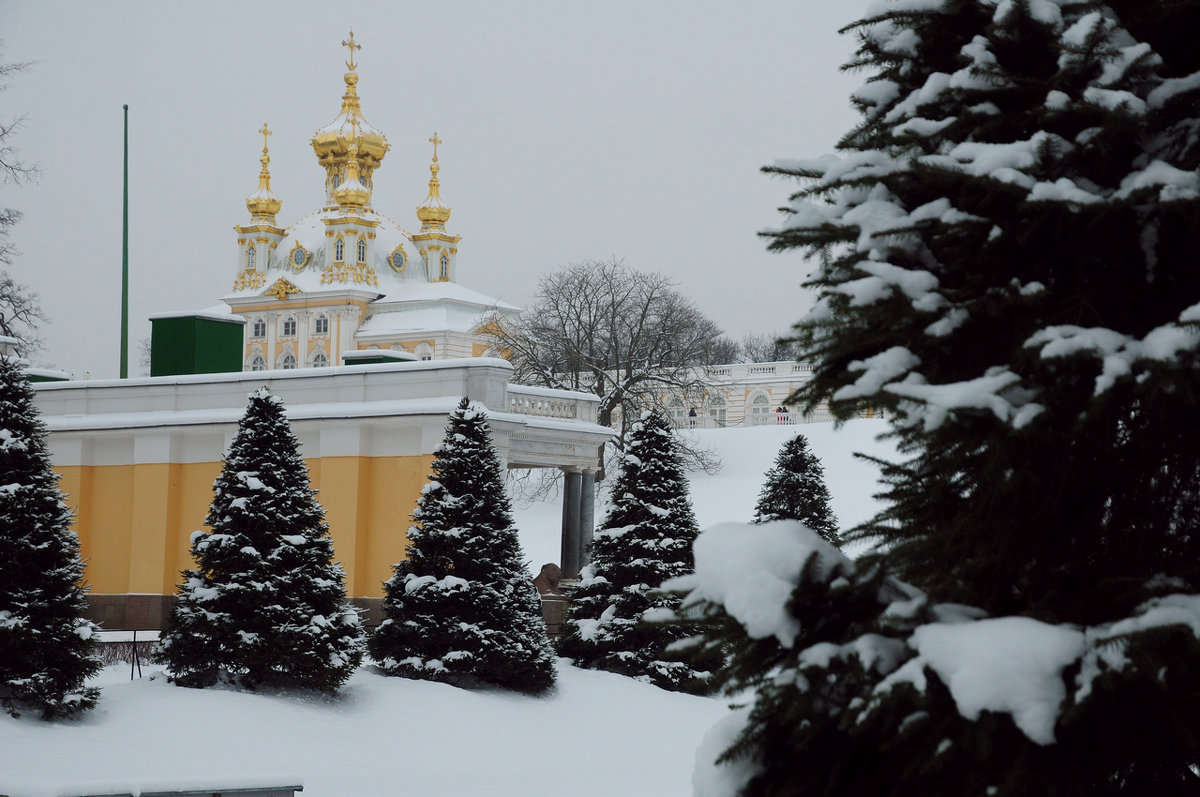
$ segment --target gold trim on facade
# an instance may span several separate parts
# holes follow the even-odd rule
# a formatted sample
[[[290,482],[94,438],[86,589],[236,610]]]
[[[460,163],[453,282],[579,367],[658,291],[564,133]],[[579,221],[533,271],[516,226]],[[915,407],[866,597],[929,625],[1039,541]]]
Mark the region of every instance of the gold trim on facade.
[[[297,286],[284,278],[281,277],[275,281],[269,289],[263,293],[266,295],[273,296],[278,300],[283,301],[287,301],[290,296],[301,292]]]

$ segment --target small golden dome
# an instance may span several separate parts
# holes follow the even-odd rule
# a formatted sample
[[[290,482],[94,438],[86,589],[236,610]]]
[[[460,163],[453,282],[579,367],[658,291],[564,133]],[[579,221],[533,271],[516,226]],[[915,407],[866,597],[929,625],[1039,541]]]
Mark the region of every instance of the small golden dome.
[[[442,141],[435,132],[429,140],[434,146],[434,153],[430,167],[431,177],[429,183],[428,194],[423,203],[416,208],[417,217],[422,223],[422,231],[444,230],[444,225],[449,219],[452,211],[450,207],[443,202],[440,196],[440,182],[438,176],[440,169],[437,154],[437,147]]]
[[[357,143],[352,142],[347,154],[347,179],[334,191],[334,197],[340,208],[360,210],[365,207],[370,198],[370,191],[359,181],[358,147]]]
[[[263,126],[258,132],[264,136],[264,145],[260,161],[261,165],[258,189],[247,197],[246,203],[253,221],[274,224],[274,217],[279,211],[281,207],[281,200],[272,193],[270,188],[269,157],[267,142],[267,137],[272,134],[265,122]]]

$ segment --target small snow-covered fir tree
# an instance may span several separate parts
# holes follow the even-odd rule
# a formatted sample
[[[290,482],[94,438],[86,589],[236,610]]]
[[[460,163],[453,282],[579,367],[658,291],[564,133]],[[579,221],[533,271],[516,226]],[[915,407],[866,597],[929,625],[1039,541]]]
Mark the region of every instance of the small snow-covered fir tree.
[[[754,513],[754,523],[785,519],[793,519],[802,521],[826,540],[836,545],[839,541],[837,521],[830,506],[830,495],[823,478],[824,471],[819,459],[809,450],[806,438],[802,434],[798,434],[782,447],[772,468],[767,471]]]
[[[677,607],[679,599],[658,589],[665,581],[693,572],[692,545],[698,532],[673,431],[663,414],[648,411],[633,425],[612,491],[612,505],[592,541],[590,564],[584,569],[579,587],[572,594],[558,652],[573,659],[575,665],[643,678],[661,687],[678,691],[707,692],[708,671],[667,651],[668,646],[694,633],[680,624],[659,622]]]
[[[905,0],[875,3],[859,24],[856,66],[869,76],[852,98],[863,117],[832,156],[780,163],[771,170],[799,180],[784,224],[769,233],[774,250],[803,249],[817,264],[809,284],[820,296],[797,328],[800,356],[814,364],[813,378],[798,391],[801,402],[849,418],[865,405],[886,409],[903,461],[885,466],[886,504],[879,517],[845,535],[878,546],[852,563],[813,553],[812,538],[767,539],[744,583],[769,566],[774,586],[749,605],[730,586],[741,584],[719,561],[691,584],[690,606],[716,626],[732,655],[733,689],[758,688],[754,703],[711,740],[725,761],[702,795],[1184,795],[1200,793],[1200,347],[1200,52],[1189,36],[1200,22],[1200,3],[1165,0]],[[784,615],[763,634],[761,619],[772,610]]]
[[[406,558],[395,565],[393,577],[385,583],[385,619],[369,640],[368,650],[385,674],[445,682],[463,686],[489,685],[531,694],[543,693],[555,684],[554,660],[542,616],[540,598],[527,571],[505,489],[502,466],[494,448],[485,411],[464,397],[450,416],[444,440],[437,450],[430,477],[413,512]]]
[[[45,720],[68,716],[94,707],[100,691],[84,683],[101,668],[95,653],[95,625],[83,617],[86,609],[85,590],[81,585],[84,569],[76,534],[71,528],[71,514],[57,483],[45,442],[46,431],[33,404],[33,391],[15,358],[0,357],[0,702],[14,717],[22,710],[37,710]]]
[[[356,611],[345,603],[344,570],[333,559],[333,546],[322,509],[309,483],[308,468],[297,452],[299,444],[285,416],[283,402],[264,387],[250,394],[249,402],[214,488],[214,498],[205,522],[211,531],[193,533],[191,550],[197,567],[184,572],[174,608],[157,652],[167,663],[174,681],[184,686],[202,687],[224,682],[247,688],[297,688],[333,693],[350,677],[362,658],[364,637]]]

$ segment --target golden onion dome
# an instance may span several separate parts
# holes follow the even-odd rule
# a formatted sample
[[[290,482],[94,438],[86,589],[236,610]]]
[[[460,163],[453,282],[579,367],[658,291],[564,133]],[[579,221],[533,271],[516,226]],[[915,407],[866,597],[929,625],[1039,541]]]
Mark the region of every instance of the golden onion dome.
[[[358,75],[355,70],[354,52],[362,48],[354,40],[352,30],[349,39],[341,43],[350,50],[350,58],[345,62],[348,69],[344,76],[345,86],[340,112],[332,121],[315,132],[311,144],[319,162],[327,170],[327,187],[330,197],[348,173],[351,147],[355,146],[355,153],[360,181],[369,186],[373,171],[379,167],[389,147],[386,136],[366,120],[362,113],[357,90]]]
[[[416,211],[418,219],[422,222],[422,231],[444,230],[444,225],[449,219],[452,211],[450,207],[444,203],[440,196],[440,182],[438,176],[440,169],[437,153],[437,147],[442,141],[435,132],[429,140],[434,146],[433,158],[430,167],[431,176],[429,181],[428,194],[422,204],[417,207]]]

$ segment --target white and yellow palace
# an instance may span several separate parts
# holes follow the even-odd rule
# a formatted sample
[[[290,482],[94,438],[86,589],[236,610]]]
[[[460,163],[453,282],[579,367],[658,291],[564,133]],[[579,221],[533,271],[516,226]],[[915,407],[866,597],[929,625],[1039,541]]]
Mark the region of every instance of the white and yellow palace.
[[[359,107],[352,35],[342,108],[335,121],[317,131],[312,144],[326,173],[326,206],[285,231],[274,223],[281,202],[271,194],[265,144],[259,190],[248,199],[252,223],[238,227],[239,266],[226,320],[244,322],[244,366],[228,373],[187,373],[136,379],[51,382],[37,385],[37,405],[50,431],[49,448],[72,510],[84,557],[92,617],[109,628],[150,629],[161,627],[182,571],[190,565],[189,536],[203,525],[216,479],[250,392],[264,384],[282,398],[328,520],[337,558],[346,569],[348,595],[361,606],[377,606],[393,564],[404,556],[409,520],[452,409],[464,394],[487,408],[498,453],[509,468],[557,468],[563,472],[562,575],[576,575],[592,529],[593,486],[601,448],[612,432],[596,424],[595,396],[511,384],[512,365],[490,356],[478,328],[480,313],[498,304],[454,283],[458,237],[444,230],[451,210],[440,200],[436,148],[427,198],[417,210],[421,231],[410,234],[370,208],[371,185],[388,146],[383,135],[364,120]],[[350,353],[376,347],[405,361],[353,365]]]
[[[266,124],[260,130],[264,140],[258,189],[247,198],[250,223],[236,227],[238,265],[232,291],[223,301],[245,321],[243,370],[251,371],[340,365],[345,351],[376,349],[405,353],[424,360],[484,355],[489,347],[480,325],[488,313],[515,314],[519,309],[463,287],[456,282],[459,237],[445,229],[452,210],[440,197],[437,132],[432,136],[433,152],[427,196],[415,211],[420,231],[410,232],[372,207],[372,189],[389,146],[386,136],[364,118],[358,94],[355,50],[360,49],[352,34],[342,44],[350,49],[341,108],[333,120],[316,131],[310,143],[324,172],[325,205],[285,230],[275,222],[283,202],[271,192]]]

